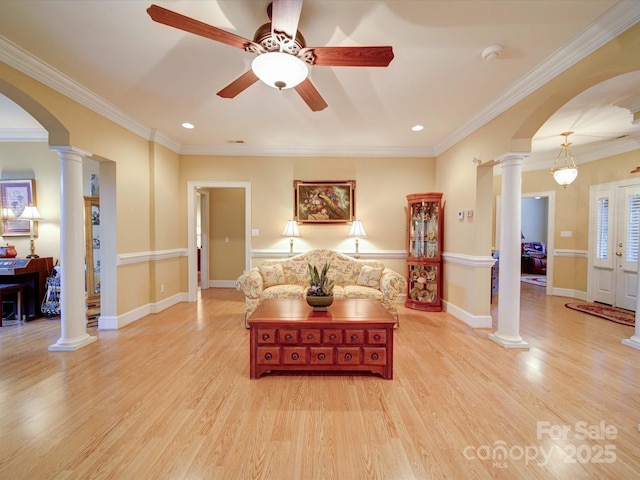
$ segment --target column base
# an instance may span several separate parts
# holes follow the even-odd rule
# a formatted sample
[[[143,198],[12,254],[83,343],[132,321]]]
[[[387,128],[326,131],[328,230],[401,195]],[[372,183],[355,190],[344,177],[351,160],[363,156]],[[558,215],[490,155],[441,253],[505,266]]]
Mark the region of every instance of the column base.
[[[623,344],[639,350],[640,350],[640,336],[638,336],[634,335],[628,339],[624,339],[620,342]]]
[[[497,343],[505,348],[516,348],[529,349],[529,344],[520,337],[514,337],[502,336],[497,333],[493,333],[488,335],[489,339]]]
[[[72,341],[60,339],[55,344],[48,346],[48,351],[56,352],[57,351],[74,351],[94,342],[97,341],[97,337],[91,336],[87,334],[87,335],[79,338]]]

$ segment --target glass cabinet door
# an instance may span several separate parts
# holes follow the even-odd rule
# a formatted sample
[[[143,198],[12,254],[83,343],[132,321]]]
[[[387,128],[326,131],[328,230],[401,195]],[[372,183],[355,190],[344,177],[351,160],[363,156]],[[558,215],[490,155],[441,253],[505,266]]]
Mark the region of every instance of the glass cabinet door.
[[[438,230],[439,201],[423,201],[410,204],[409,247],[409,257],[416,257],[437,258],[440,254],[440,250]]]

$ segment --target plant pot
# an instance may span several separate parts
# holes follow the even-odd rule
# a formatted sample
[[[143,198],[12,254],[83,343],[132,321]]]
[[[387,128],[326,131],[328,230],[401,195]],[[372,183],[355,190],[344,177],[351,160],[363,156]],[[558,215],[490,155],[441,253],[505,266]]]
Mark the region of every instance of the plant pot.
[[[326,312],[328,308],[333,302],[333,296],[307,296],[306,299],[307,303],[312,307],[314,312]]]

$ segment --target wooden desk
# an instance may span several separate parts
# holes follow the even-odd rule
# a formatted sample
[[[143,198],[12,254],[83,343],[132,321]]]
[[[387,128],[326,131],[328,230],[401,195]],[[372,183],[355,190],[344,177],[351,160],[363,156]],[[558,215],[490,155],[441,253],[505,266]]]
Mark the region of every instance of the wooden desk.
[[[250,331],[250,378],[257,378],[270,371],[332,371],[336,372],[369,371],[380,375],[386,379],[393,379],[393,335],[395,319],[379,301],[364,299],[336,299],[326,312],[314,312],[304,299],[267,299],[261,303],[248,320]]]
[[[53,257],[41,257],[39,258],[26,259],[16,258],[0,258],[0,284],[21,284],[25,287],[23,291],[24,297],[24,310],[25,318],[28,320],[42,316],[41,307],[42,301],[46,291],[45,283],[48,276],[50,276],[53,268]]]

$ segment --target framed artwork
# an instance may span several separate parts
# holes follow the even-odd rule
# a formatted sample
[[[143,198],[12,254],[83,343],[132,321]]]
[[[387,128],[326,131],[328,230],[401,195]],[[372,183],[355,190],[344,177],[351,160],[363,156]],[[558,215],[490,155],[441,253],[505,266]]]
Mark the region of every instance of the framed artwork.
[[[0,180],[0,198],[2,217],[2,236],[30,236],[30,221],[26,220],[19,220],[19,216],[23,213],[25,207],[31,205],[35,205],[35,180]],[[34,222],[34,235],[37,235],[37,222]]]
[[[353,221],[355,217],[355,203],[354,199],[355,181],[308,181],[294,180],[295,198],[295,210],[294,214],[297,221],[303,223],[344,223]]]

